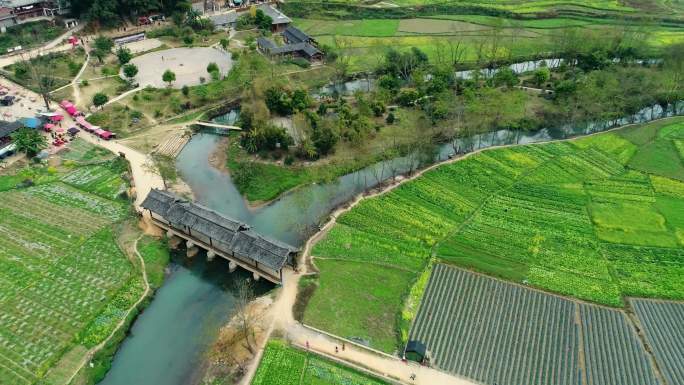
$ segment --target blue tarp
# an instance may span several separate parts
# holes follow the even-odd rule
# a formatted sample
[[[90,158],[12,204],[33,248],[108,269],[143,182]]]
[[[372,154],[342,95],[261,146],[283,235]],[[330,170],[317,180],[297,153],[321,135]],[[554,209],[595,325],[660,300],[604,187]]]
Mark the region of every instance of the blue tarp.
[[[40,127],[42,123],[40,119],[36,118],[22,118],[20,120],[23,125],[30,128],[35,128],[33,129]]]

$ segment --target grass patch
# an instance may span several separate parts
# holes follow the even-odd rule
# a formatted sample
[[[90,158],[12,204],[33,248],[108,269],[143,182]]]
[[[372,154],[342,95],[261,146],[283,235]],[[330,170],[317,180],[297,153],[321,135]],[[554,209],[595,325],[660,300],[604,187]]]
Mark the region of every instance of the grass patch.
[[[60,23],[51,23],[47,21],[38,21],[18,25],[7,28],[7,31],[0,35],[0,52],[4,54],[9,48],[13,48],[20,46],[25,49],[41,45],[46,42],[53,40],[60,36],[65,30]]]
[[[259,366],[251,383],[253,385],[276,385],[280,384],[299,385],[382,385],[388,384],[379,379],[333,361],[288,345],[282,340],[270,340],[267,344],[260,362]]]
[[[161,287],[165,276],[165,268],[170,259],[170,255],[168,245],[163,241],[149,236],[145,236],[138,241],[138,251],[143,258],[145,262],[148,279],[150,286],[154,289]]]
[[[36,67],[39,73],[48,73],[54,80],[51,90],[54,90],[70,83],[77,74],[85,61],[85,51],[81,48],[77,48],[76,50],[63,53],[52,53],[35,58],[30,59],[32,65]],[[26,63],[20,62],[4,67],[7,72],[6,75],[11,80],[19,84],[32,90],[36,91],[39,79],[32,79],[30,70],[26,69]]]
[[[109,105],[103,109],[89,116],[88,121],[93,124],[104,128],[117,134],[118,137],[123,138],[139,133],[151,124],[146,116],[141,112],[118,102]]]
[[[316,264],[321,272],[319,285],[304,314],[304,323],[328,331],[345,338],[369,342],[371,347],[385,351],[391,352],[397,349],[398,343],[397,331],[390,326],[396,324],[397,310],[402,308],[404,299],[410,289],[410,283],[414,278],[414,272],[378,265],[349,261],[317,259]]]

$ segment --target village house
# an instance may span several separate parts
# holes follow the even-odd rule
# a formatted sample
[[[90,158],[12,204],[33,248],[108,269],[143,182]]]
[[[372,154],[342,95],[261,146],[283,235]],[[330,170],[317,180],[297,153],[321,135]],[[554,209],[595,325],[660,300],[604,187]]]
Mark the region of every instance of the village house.
[[[36,19],[52,19],[56,16],[63,15],[68,12],[68,7],[65,6],[66,2],[62,0],[0,0],[0,27],[4,33],[7,27]]]
[[[302,57],[310,61],[319,61],[323,59],[323,54],[316,46],[316,41],[311,37],[297,28],[289,25],[282,33],[283,39],[286,44],[279,46],[272,40],[264,37],[257,38],[257,46],[260,52],[268,56],[274,57],[279,56]]]

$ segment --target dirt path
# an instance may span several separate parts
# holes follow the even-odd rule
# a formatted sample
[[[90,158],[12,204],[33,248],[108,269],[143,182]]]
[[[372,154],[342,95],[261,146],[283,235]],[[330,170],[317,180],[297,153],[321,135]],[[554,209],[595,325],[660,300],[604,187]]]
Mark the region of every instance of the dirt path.
[[[71,86],[73,90],[73,98],[74,96],[73,104],[77,105],[81,105],[81,96],[79,84],[79,81],[84,72],[89,64],[90,60],[90,54],[87,52],[89,51],[87,45],[83,47],[86,49],[86,58],[84,63],[78,74],[74,78],[71,83]]]
[[[149,156],[141,153],[116,141],[104,141],[93,135],[84,132],[80,137],[88,142],[105,148],[116,154],[124,154],[127,160],[129,161],[136,190],[136,196],[135,205],[137,211],[142,212],[140,205],[152,188],[165,189],[164,182],[159,174],[152,170],[153,161]]]

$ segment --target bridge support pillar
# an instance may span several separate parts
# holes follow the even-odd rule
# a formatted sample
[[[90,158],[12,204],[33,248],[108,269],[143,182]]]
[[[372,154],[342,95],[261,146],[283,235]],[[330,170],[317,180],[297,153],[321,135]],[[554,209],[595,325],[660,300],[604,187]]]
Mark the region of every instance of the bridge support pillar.
[[[174,233],[170,230],[167,230],[166,234],[167,238],[171,238],[174,237]]]
[[[212,261],[215,257],[216,255],[214,251],[209,250],[207,253],[207,259],[208,261]]]
[[[254,271],[253,276],[254,281],[259,281],[260,277],[260,275],[255,272]]]
[[[231,273],[235,271],[237,267],[237,264],[235,262],[231,261],[229,263],[229,272]]]
[[[187,257],[191,258],[195,256],[199,251],[199,250],[200,249],[193,245],[194,246],[192,246],[188,248],[186,253]]]
[[[169,238],[168,244],[169,242],[169,246],[173,249],[178,249],[181,243],[182,243],[182,239],[180,237],[173,235]]]
[[[194,247],[195,245],[193,241],[188,240],[187,242],[186,240],[186,247],[189,249]]]

